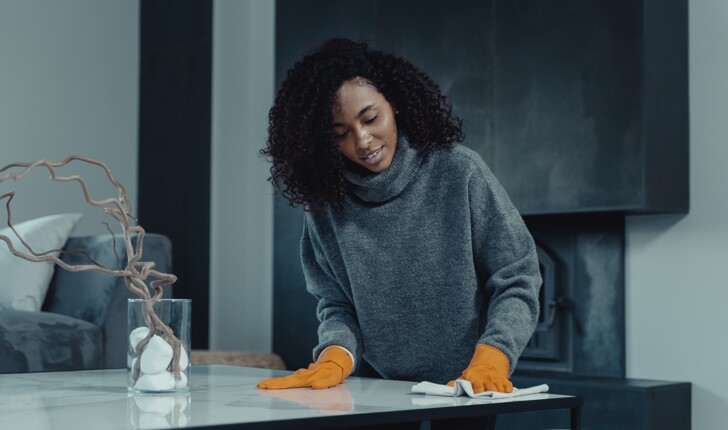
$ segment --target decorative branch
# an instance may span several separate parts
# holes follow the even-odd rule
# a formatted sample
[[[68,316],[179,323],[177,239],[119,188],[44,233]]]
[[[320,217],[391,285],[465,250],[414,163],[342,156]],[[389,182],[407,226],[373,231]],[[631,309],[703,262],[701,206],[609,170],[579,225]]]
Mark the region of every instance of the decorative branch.
[[[95,261],[84,251],[47,250],[42,252],[36,252],[17,232],[11,221],[12,214],[10,204],[15,195],[14,191],[0,195],[0,201],[6,200],[7,225],[28,252],[17,250],[9,237],[0,234],[0,241],[5,242],[10,252],[17,257],[34,262],[51,262],[70,272],[93,271],[112,276],[123,277],[127,288],[136,295],[147,301],[144,311],[144,318],[149,328],[149,335],[137,344],[136,350],[138,358],[142,354],[144,347],[155,334],[159,333],[173,348],[173,356],[169,369],[180,380],[179,356],[181,352],[181,342],[166,324],[162,322],[154,310],[153,305],[162,298],[164,287],[175,282],[176,276],[154,270],[155,263],[142,261],[143,242],[145,230],[137,224],[137,219],[131,215],[130,201],[124,187],[115,179],[107,165],[103,162],[86,157],[76,155],[59,162],[52,162],[41,160],[30,163],[15,162],[0,168],[0,183],[10,180],[20,180],[36,168],[45,168],[49,171],[51,180],[58,182],[77,182],[81,188],[87,203],[93,206],[102,207],[104,212],[116,220],[121,227],[127,256],[127,266],[121,269],[116,248],[116,240],[112,232],[117,265],[116,269],[107,268]],[[76,160],[100,167],[118,192],[118,197],[97,200],[92,197],[85,181],[79,175],[59,176],[55,170]],[[88,264],[70,265],[53,254],[68,254],[71,253],[80,254],[88,260]],[[141,359],[136,361],[133,376],[134,382],[138,378]],[[132,233],[137,233],[136,246],[132,243]],[[22,168],[19,173],[8,173],[13,168]],[[108,224],[104,222],[110,231]]]

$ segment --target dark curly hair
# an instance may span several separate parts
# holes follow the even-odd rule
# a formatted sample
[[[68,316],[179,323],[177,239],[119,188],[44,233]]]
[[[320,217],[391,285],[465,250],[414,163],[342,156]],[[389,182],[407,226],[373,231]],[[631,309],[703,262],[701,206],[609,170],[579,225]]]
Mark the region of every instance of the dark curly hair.
[[[406,135],[410,143],[425,159],[437,147],[450,147],[464,139],[461,119],[453,115],[451,106],[435,82],[410,62],[394,54],[371,49],[366,42],[343,39],[330,39],[299,60],[287,73],[270,110],[267,145],[260,153],[272,161],[270,181],[293,206],[303,205],[306,210],[318,210],[330,205],[337,208],[346,194],[347,182],[343,175],[345,162],[332,130],[332,108],[336,101],[336,93],[343,83],[358,77],[363,78],[384,96],[387,101],[398,109],[395,118],[399,133]]]

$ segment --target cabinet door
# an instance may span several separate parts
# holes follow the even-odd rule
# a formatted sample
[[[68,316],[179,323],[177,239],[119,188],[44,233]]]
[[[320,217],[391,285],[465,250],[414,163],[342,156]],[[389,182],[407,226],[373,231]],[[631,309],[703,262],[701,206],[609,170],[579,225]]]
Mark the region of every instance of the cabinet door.
[[[573,0],[556,2],[527,2],[497,1],[497,13],[495,21],[494,150],[491,167],[522,214],[535,214],[629,209],[640,206],[643,198],[642,169],[644,162],[641,147],[641,2],[622,0],[608,2]]]
[[[689,206],[688,152],[687,0],[631,0],[597,1],[570,0],[556,2],[495,0],[494,97],[494,148],[491,154],[483,154],[523,215],[616,211],[628,213],[686,213]]]
[[[301,2],[281,0],[279,6],[278,50],[291,51],[294,46],[299,54],[312,43],[334,35],[367,38],[377,47],[399,53],[423,69],[441,86],[454,108],[455,113],[464,119],[465,145],[479,153],[491,167],[523,215],[617,211],[631,213],[688,212],[687,0],[562,0],[554,3],[540,0],[450,0],[445,8],[436,0],[355,2],[350,0]],[[293,58],[284,64],[279,61],[279,77]]]

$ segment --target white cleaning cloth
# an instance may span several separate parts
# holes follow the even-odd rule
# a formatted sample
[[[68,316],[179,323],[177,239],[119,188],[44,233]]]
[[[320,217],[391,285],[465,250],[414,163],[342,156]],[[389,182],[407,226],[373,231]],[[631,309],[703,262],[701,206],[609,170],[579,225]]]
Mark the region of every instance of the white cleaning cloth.
[[[464,380],[456,380],[453,387],[446,385],[436,384],[425,381],[414,385],[411,390],[414,393],[418,393],[430,395],[454,397],[467,395],[472,398],[487,398],[496,399],[514,397],[532,394],[548,392],[549,387],[545,384],[527,388],[519,389],[514,387],[512,393],[507,393],[487,391],[475,394],[470,381]]]

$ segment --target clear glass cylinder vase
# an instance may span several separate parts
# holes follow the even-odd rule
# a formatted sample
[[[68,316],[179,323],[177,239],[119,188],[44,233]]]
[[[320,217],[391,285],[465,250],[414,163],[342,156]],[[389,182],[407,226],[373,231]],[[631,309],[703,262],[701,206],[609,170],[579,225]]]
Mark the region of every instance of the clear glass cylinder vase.
[[[187,391],[190,383],[189,374],[191,345],[190,341],[191,299],[162,299],[156,300],[128,299],[128,336],[127,340],[128,348],[127,370],[129,391],[135,393],[149,393]]]

